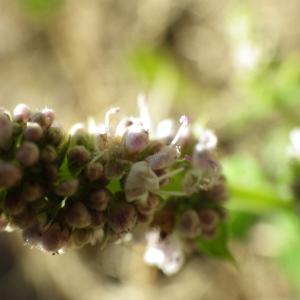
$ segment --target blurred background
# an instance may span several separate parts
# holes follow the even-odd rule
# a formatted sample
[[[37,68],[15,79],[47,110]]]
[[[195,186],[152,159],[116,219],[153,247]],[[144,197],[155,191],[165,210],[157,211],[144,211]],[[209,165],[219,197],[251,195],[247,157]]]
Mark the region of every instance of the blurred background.
[[[18,234],[0,233],[0,300],[55,299],[73,300],[90,299],[173,299],[201,300],[236,299],[275,300],[300,299],[300,215],[287,204],[293,196],[290,189],[291,174],[287,149],[289,142],[289,132],[300,124],[300,0],[273,1],[269,0],[127,0],[0,0],[0,105],[10,109],[19,103],[25,103],[34,108],[51,107],[57,112],[57,118],[66,129],[76,122],[84,121],[90,116],[101,121],[107,108],[120,106],[124,115],[136,115],[136,97],[141,91],[147,95],[150,111],[155,122],[167,117],[177,118],[186,113],[192,122],[212,128],[219,136],[219,151],[231,191],[229,210],[230,247],[238,263],[238,268],[226,262],[196,256],[192,257],[180,273],[172,277],[166,277],[143,263],[143,245],[132,248],[116,245],[101,251],[96,246],[54,256],[24,247]]]

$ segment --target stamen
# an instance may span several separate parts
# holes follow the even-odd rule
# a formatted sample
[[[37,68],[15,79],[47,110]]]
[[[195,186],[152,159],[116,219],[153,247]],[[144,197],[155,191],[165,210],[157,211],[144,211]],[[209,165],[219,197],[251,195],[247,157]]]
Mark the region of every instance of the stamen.
[[[182,172],[183,170],[184,172],[184,168],[182,167],[166,173],[158,177],[159,181],[164,180],[164,179],[172,177]]]
[[[70,135],[72,135],[76,134],[77,131],[81,129],[84,129],[84,124],[82,123],[77,123],[73,125],[70,130]]]
[[[148,107],[146,103],[146,98],[144,94],[139,94],[138,97],[137,102],[138,100],[138,105],[140,114],[140,118],[143,126],[146,131],[151,131],[152,124],[150,115]]]
[[[181,125],[178,130],[177,133],[171,143],[171,145],[176,145],[179,139],[180,139],[188,125],[188,120],[187,116],[183,115],[184,116],[181,116],[179,121],[181,124]]]
[[[109,135],[110,135],[110,116],[114,114],[119,112],[120,110],[120,108],[119,107],[116,107],[112,108],[106,112],[105,117],[105,126],[106,134]]]

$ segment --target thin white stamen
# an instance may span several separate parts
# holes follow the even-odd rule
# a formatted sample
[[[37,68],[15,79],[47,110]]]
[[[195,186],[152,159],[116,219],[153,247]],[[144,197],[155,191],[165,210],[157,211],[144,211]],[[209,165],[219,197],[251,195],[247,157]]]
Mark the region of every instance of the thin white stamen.
[[[70,135],[74,135],[78,130],[83,129],[84,129],[84,124],[82,123],[77,123],[73,125],[70,130]]]
[[[159,181],[164,180],[164,179],[172,177],[182,172],[183,170],[184,172],[184,168],[182,167],[166,173],[158,177]]]
[[[144,128],[147,131],[151,131],[151,128],[152,124],[150,115],[148,107],[146,103],[146,98],[144,94],[139,94],[138,97],[137,102],[138,100],[138,105],[140,114],[140,118]]]
[[[106,112],[105,117],[105,126],[106,134],[109,135],[110,135],[110,116],[120,111],[120,108],[119,107],[116,107],[112,108]]]
[[[187,194],[183,192],[169,191],[160,190],[158,194],[160,195],[173,196],[184,196]]]
[[[172,139],[171,145],[176,145],[179,139],[180,139],[188,124],[188,120],[187,116],[183,115],[184,116],[181,116],[179,121],[180,121],[181,124],[178,130],[176,135],[173,140]]]

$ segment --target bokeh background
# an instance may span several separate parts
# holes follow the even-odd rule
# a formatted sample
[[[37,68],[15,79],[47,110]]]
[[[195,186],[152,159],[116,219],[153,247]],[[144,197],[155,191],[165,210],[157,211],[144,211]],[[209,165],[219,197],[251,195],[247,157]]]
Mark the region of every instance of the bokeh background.
[[[51,107],[57,112],[57,118],[66,129],[76,122],[84,121],[91,116],[101,121],[107,108],[120,105],[123,114],[136,115],[136,97],[141,92],[145,93],[155,122],[167,117],[177,118],[186,113],[193,122],[212,128],[219,136],[219,150],[231,191],[231,200],[228,206],[231,241],[230,246],[239,266],[199,256],[192,257],[179,274],[169,278],[144,264],[142,259],[143,245],[132,248],[116,245],[101,251],[95,247],[53,256],[24,246],[18,234],[0,233],[0,300],[62,299],[66,300],[99,299],[138,299],[207,300],[240,299],[271,300],[300,299],[300,215],[287,204],[292,195],[289,187],[291,178],[287,149],[289,142],[289,132],[300,124],[300,0],[274,1],[270,0],[76,0],[0,0],[0,105],[10,109],[19,103],[25,103],[34,108]]]

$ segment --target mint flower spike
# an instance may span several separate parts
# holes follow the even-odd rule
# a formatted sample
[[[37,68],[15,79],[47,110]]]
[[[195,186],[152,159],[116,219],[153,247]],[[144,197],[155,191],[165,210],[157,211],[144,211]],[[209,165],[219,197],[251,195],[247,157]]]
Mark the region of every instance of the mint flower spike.
[[[146,249],[145,260],[161,269],[167,275],[173,274],[180,269],[189,253],[195,250],[202,241],[216,238],[219,228],[224,222],[224,210],[222,206],[227,197],[226,182],[215,154],[217,139],[212,131],[203,128],[198,139],[192,137],[187,116],[181,116],[177,132],[171,131],[165,136],[153,133],[153,125],[144,98],[141,94],[138,98],[139,117],[129,117],[120,121],[116,128],[110,124],[110,118],[121,110],[117,107],[109,109],[100,125],[89,118],[87,126],[83,123],[77,123],[67,132],[55,124],[55,112],[49,107],[36,112],[23,104],[17,106],[12,115],[4,110],[0,110],[0,230],[19,229],[26,244],[47,252],[60,253],[89,244],[101,243],[102,247],[106,244],[124,240],[124,236],[131,234],[133,243],[135,232],[143,233],[147,239],[152,236]],[[187,245],[191,248],[186,252]]]

